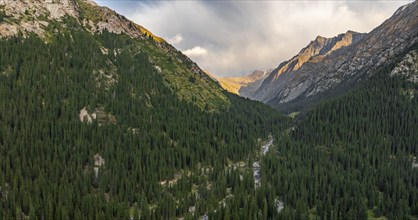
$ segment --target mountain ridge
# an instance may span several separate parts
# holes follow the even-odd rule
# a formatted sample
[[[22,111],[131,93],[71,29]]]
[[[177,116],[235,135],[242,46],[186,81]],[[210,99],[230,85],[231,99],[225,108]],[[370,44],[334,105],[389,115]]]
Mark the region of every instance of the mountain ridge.
[[[418,20],[416,16],[418,10],[417,1],[415,1],[399,8],[394,14],[380,25],[367,34],[358,34],[352,31],[348,31],[343,35],[339,35],[331,39],[341,38],[341,43],[336,43],[335,48],[326,46],[326,40],[322,37],[318,36],[314,41],[312,41],[295,56],[291,59],[282,63],[265,79],[260,87],[251,98],[257,100],[262,101],[276,107],[288,105],[291,106],[293,101],[299,100],[308,100],[327,91],[337,87],[344,81],[349,81],[353,83],[364,76],[368,77],[375,70],[381,66],[388,60],[392,59],[418,41]],[[346,39],[351,37],[352,43]],[[323,47],[330,50],[321,50]],[[314,47],[321,44],[321,47]]]
[[[69,24],[65,24],[64,20],[75,19],[74,26],[84,29],[95,35],[102,33],[105,31],[118,34],[124,34],[138,41],[138,52],[142,51],[148,53],[150,60],[165,79],[166,83],[180,98],[194,103],[203,109],[207,107],[211,111],[216,111],[222,108],[227,108],[230,104],[221,87],[213,80],[193,61],[164,40],[140,25],[136,24],[125,17],[106,7],[100,6],[92,0],[63,0],[58,2],[50,0],[44,2],[31,0],[0,0],[0,11],[5,15],[0,24],[0,37],[5,38],[13,36],[21,33],[25,36],[34,33],[47,41],[54,35],[58,33],[68,31],[67,29]],[[107,48],[103,48],[103,52],[107,52]]]
[[[318,36],[299,52],[299,53],[289,60],[282,63],[269,75],[260,87],[255,93],[253,97],[254,99],[259,100],[265,102],[269,100],[273,97],[272,93],[275,93],[275,90],[271,91],[266,91],[266,87],[271,86],[265,83],[271,84],[270,80],[271,81],[279,81],[279,77],[283,74],[288,74],[292,72],[296,72],[298,70],[306,63],[317,63],[321,62],[324,58],[328,56],[332,53],[338,50],[348,46],[356,43],[363,38],[365,34],[352,31],[348,31],[334,37],[328,38]]]

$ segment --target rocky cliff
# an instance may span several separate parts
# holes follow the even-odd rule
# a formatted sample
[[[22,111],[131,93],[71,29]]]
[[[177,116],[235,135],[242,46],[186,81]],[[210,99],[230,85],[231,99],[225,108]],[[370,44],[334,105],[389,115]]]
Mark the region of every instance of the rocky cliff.
[[[398,9],[393,16],[388,19],[382,24],[367,34],[361,34],[350,31],[332,38],[328,38],[318,37],[306,47],[297,55],[288,61],[282,63],[266,78],[256,93],[254,98],[261,101],[269,103],[275,106],[284,104],[296,100],[309,99],[339,86],[343,81],[347,83],[354,82],[363,77],[368,77],[377,69],[404,52],[418,42],[418,3],[416,1]]]
[[[304,64],[309,63],[320,63],[323,59],[327,57],[335,51],[340,50],[344,50],[348,46],[356,43],[363,38],[366,34],[357,33],[352,31],[348,31],[345,33],[331,38],[327,38],[319,36],[314,40],[312,41],[295,56],[288,61],[284,62],[270,74],[267,78],[263,83],[261,87],[254,95],[254,99],[266,102],[274,98],[277,92],[278,86],[283,80],[286,75],[292,75],[292,73],[297,72]]]

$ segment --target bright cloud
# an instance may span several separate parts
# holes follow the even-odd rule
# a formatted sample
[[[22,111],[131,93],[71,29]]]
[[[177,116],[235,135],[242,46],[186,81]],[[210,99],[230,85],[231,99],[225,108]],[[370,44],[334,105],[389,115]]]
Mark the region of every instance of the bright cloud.
[[[205,48],[198,46],[194,47],[192,49],[188,49],[184,51],[182,51],[183,53],[191,58],[200,57],[205,56],[208,52]]]
[[[182,42],[183,41],[183,37],[179,34],[177,34],[173,37],[168,39],[168,42],[171,44],[176,45]]]
[[[106,5],[150,30],[155,34],[166,39],[198,63],[201,67],[219,76],[246,74],[256,69],[263,70],[276,67],[282,62],[291,58],[317,36],[332,37],[350,30],[361,32],[368,32],[388,18],[401,6],[411,1],[269,1],[207,1],[203,0],[187,1],[127,1],[122,4],[118,1],[96,0],[99,4]]]

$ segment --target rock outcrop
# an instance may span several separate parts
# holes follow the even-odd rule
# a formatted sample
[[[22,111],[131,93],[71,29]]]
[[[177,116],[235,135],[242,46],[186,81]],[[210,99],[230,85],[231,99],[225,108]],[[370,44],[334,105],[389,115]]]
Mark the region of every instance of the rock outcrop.
[[[6,18],[13,18],[0,22],[0,37],[6,37],[16,35],[19,31],[25,33],[32,32],[42,36],[50,22],[49,19],[53,19],[60,20],[65,15],[77,17],[78,13],[71,0],[61,0],[58,4],[51,0],[40,1],[28,0],[0,0],[0,6],[3,6],[2,9]],[[25,19],[30,17],[32,19]]]
[[[402,76],[406,77],[406,81],[407,80],[414,83],[418,83],[418,50],[414,50],[405,55],[405,56],[400,63],[398,63],[396,67],[392,70],[390,75],[393,76]]]
[[[140,37],[146,35],[151,35],[157,40],[162,42],[163,40],[153,34],[143,27],[132,22],[123,16],[116,13],[112,10],[106,7],[101,7],[91,0],[58,0],[0,0],[0,6],[3,6],[6,18],[12,18],[4,22],[0,22],[0,37],[6,37],[16,35],[20,30],[24,34],[32,32],[44,37],[47,28],[51,21],[62,21],[66,16],[74,18],[85,27],[92,32],[101,32],[105,29],[111,32],[119,34],[124,33],[132,37]]]
[[[99,173],[100,167],[104,166],[105,165],[105,161],[99,153],[98,153],[94,155],[94,166],[93,168],[95,179],[98,179],[99,177]]]

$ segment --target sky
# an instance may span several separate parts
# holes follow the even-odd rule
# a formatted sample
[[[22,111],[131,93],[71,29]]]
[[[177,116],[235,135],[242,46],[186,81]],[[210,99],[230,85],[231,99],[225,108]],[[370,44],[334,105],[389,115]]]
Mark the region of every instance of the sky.
[[[177,1],[171,0],[152,1],[148,0],[95,0],[99,5],[106,6],[125,16],[136,23],[143,26],[158,36],[162,37],[193,60],[203,69],[219,77],[246,75],[255,70],[265,70],[276,67],[282,62],[291,58],[318,36],[332,37],[350,30],[360,32],[369,32],[387,19],[401,6],[410,2],[397,0],[389,1],[329,0],[325,1],[259,0],[181,0]]]

